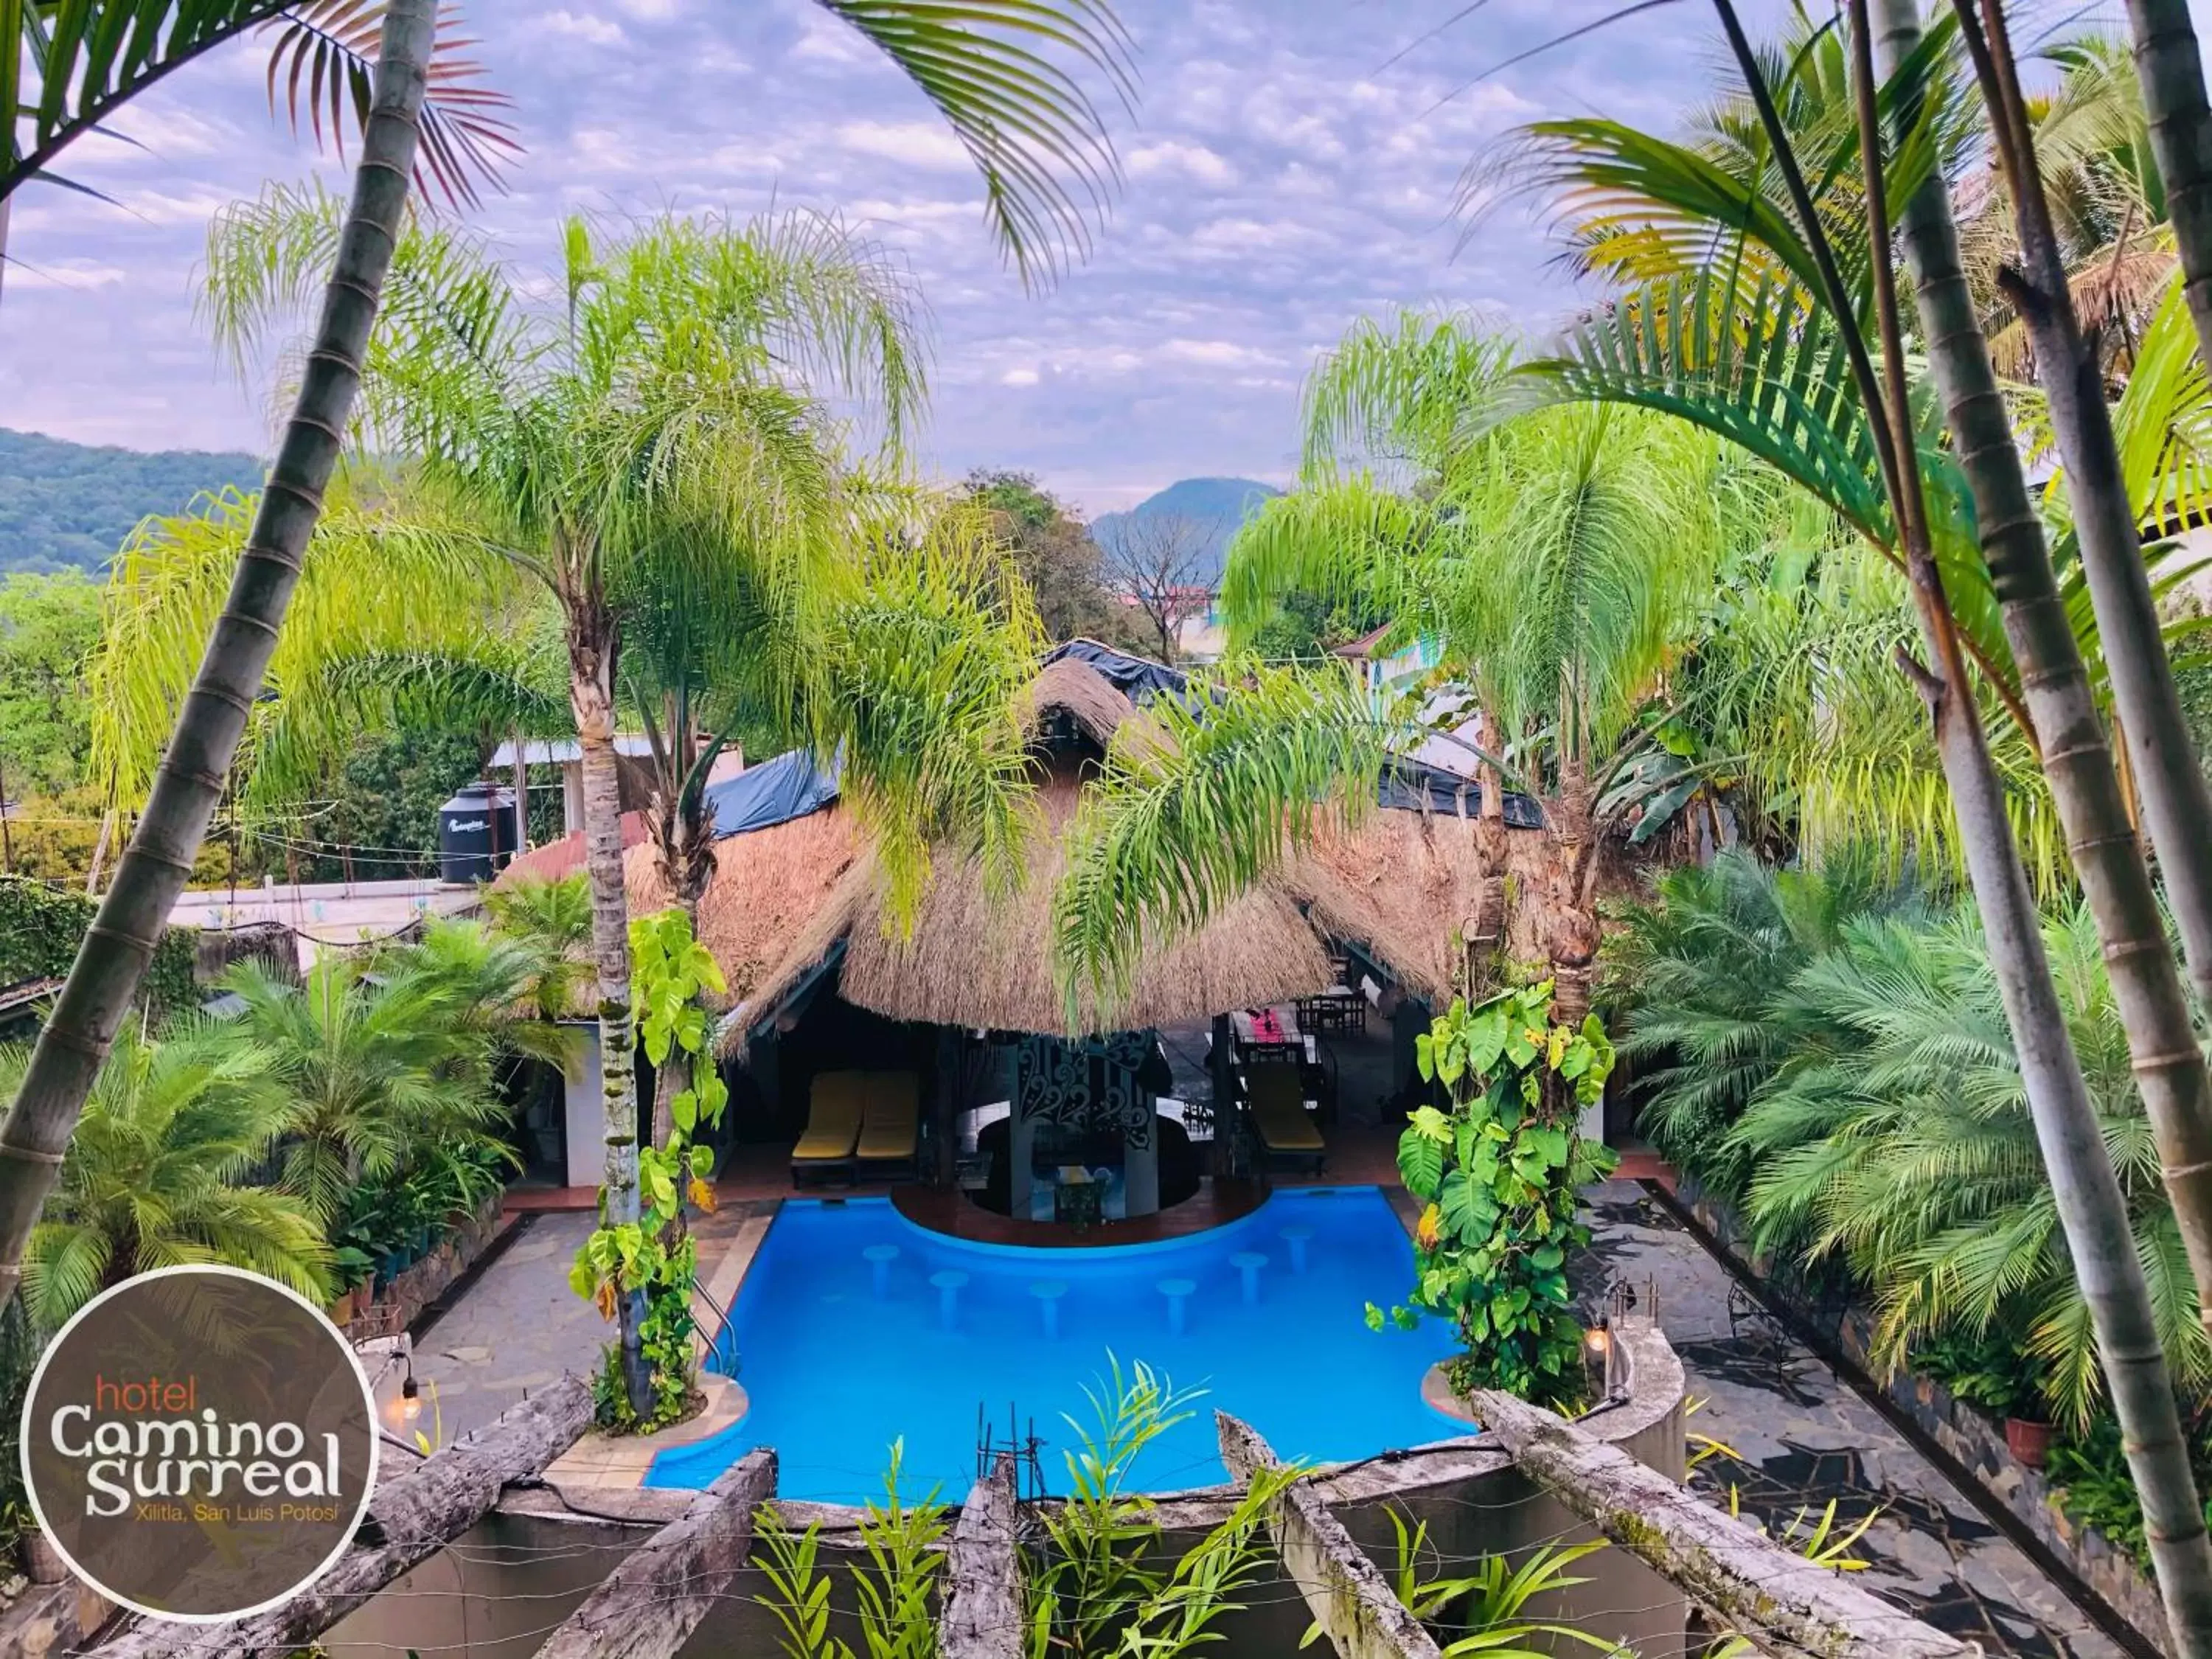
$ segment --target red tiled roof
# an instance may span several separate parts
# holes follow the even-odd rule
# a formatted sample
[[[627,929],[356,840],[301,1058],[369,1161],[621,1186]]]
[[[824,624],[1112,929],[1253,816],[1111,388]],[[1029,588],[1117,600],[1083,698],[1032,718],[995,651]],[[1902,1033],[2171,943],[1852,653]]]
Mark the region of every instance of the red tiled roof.
[[[526,882],[558,880],[585,867],[584,835],[578,830],[538,848],[512,861],[493,883],[495,890]],[[621,815],[623,846],[625,850],[647,840],[647,830],[643,812],[632,811]]]

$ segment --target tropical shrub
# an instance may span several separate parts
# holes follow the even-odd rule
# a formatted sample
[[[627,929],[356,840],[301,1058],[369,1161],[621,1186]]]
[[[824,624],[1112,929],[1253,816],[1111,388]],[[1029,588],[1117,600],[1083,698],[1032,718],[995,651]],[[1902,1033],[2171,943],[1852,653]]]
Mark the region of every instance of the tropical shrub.
[[[315,1221],[300,1198],[245,1182],[288,1121],[287,1105],[262,1054],[219,1024],[195,1018],[158,1037],[126,1025],[98,1077],[27,1252],[23,1286],[27,1308],[39,1328],[52,1331],[101,1290],[135,1273],[185,1263],[221,1262],[253,1270],[318,1300],[326,1292],[331,1253]],[[28,1057],[19,1050],[0,1058],[0,1096],[13,1092]]]
[[[1616,1644],[1568,1626],[1533,1618],[1527,1609],[1531,1601],[1590,1582],[1566,1572],[1574,1563],[1609,1547],[1604,1539],[1569,1546],[1544,1545],[1529,1553],[1517,1567],[1504,1555],[1492,1554],[1472,1562],[1474,1571],[1460,1576],[1425,1578],[1424,1569],[1444,1565],[1428,1536],[1427,1522],[1416,1520],[1409,1528],[1407,1516],[1394,1506],[1385,1510],[1395,1534],[1394,1557],[1387,1570],[1396,1598],[1437,1638],[1444,1659],[1551,1659],[1564,1641],[1581,1644],[1607,1654],[1625,1653]],[[1307,1632],[1309,1644],[1320,1634],[1318,1623]]]
[[[280,1084],[290,1101],[281,1152],[281,1187],[298,1195],[319,1224],[332,1227],[363,1190],[392,1194],[428,1149],[481,1147],[492,1139],[505,1110],[494,1086],[491,1060],[501,1038],[500,1018],[523,994],[519,957],[504,980],[471,971],[433,945],[380,957],[374,971],[359,957],[328,953],[295,986],[251,961],[234,965],[224,981],[246,1005],[232,1024],[233,1040],[258,1052],[266,1072]],[[459,951],[459,932],[438,934]]]
[[[1880,850],[1868,848],[1842,851],[1814,866],[1778,869],[1738,848],[1722,853],[1709,865],[1679,867],[1659,876],[1652,901],[1625,906],[1606,948],[1605,1001],[1616,1016],[1620,1055],[1633,1073],[1640,1132],[1678,1169],[1733,1202],[1742,1200],[1752,1174],[1745,1149],[1724,1139],[1751,1103],[1784,1069],[1860,1048],[1864,1040],[1815,1002],[1780,994],[1813,960],[1838,947],[1846,924],[1867,915],[1927,916],[1933,902],[1911,870],[1897,870]]]
[[[1878,1353],[1891,1364],[1923,1354],[1960,1394],[1996,1409],[2052,1414],[2086,1428],[2103,1393],[2093,1334],[2066,1249],[1989,955],[1972,910],[1855,854],[1801,871],[1765,871],[1741,855],[1725,855],[1711,868],[1663,878],[1656,904],[1632,908],[1612,948],[1612,984],[1628,1032],[1623,1051],[1646,1060],[1642,1122],[1662,1152],[1744,1209],[1754,1247],[1783,1261],[1847,1272],[1878,1309]],[[2079,907],[2048,917],[2044,941],[2106,1147],[2127,1201],[2160,1334],[2179,1387],[2196,1399],[2212,1383],[2212,1345],[2197,1320],[2197,1297],[2159,1175],[2154,1137],[2133,1085],[2128,1048],[2091,915]]]
[[[2075,1521],[2092,1526],[2130,1554],[2145,1572],[2152,1570],[2136,1479],[2126,1460],[2118,1425],[2108,1413],[2083,1426],[2064,1427],[2052,1443],[2046,1457],[2045,1474],[2057,1489],[2058,1505]],[[2212,1493],[2212,1407],[2201,1405],[2192,1413],[2185,1413],[2184,1425],[2197,1492]],[[2208,1521],[2212,1521],[2212,1498],[2206,1503]]]
[[[894,1443],[886,1472],[884,1499],[868,1502],[859,1528],[866,1564],[848,1564],[867,1659],[933,1659],[937,1652],[937,1623],[932,1602],[947,1559],[945,1543],[951,1516],[933,1489],[918,1503],[908,1503],[902,1494],[902,1443]],[[829,1633],[831,1578],[819,1565],[819,1522],[793,1533],[770,1504],[761,1515],[758,1528],[769,1594],[756,1599],[774,1613],[784,1632],[784,1651],[796,1659],[854,1659],[852,1647]]]
[[[1409,1329],[1425,1312],[1451,1321],[1466,1348],[1447,1368],[1455,1390],[1496,1387],[1543,1404],[1573,1402],[1583,1396],[1582,1326],[1572,1312],[1565,1262],[1590,1236],[1576,1218],[1580,1187],[1610,1172],[1618,1155],[1577,1133],[1579,1110],[1601,1100],[1615,1052],[1595,1014],[1575,1028],[1553,1023],[1551,983],[1511,988],[1473,1008],[1457,999],[1416,1042],[1420,1075],[1443,1085],[1450,1110],[1425,1105],[1414,1112],[1399,1145],[1399,1168],[1407,1191],[1427,1206],[1416,1229],[1417,1285],[1391,1317]],[[1385,1315],[1370,1304],[1368,1322],[1380,1330]]]
[[[1065,1501],[1038,1514],[1042,1537],[1022,1553],[1028,1620],[1027,1659],[1097,1659],[1137,1654],[1171,1659],[1221,1639],[1213,1624],[1237,1608],[1272,1563],[1265,1523],[1267,1505],[1300,1471],[1294,1468],[1256,1472],[1234,1510],[1170,1566],[1165,1534],[1153,1500],[1129,1486],[1133,1462],[1149,1444],[1190,1415],[1203,1391],[1176,1389],[1166,1376],[1139,1362],[1125,1375],[1115,1360],[1101,1386],[1085,1390],[1096,1416],[1091,1425],[1068,1419],[1079,1443],[1065,1454],[1068,1490]]]
[[[1840,1256],[1873,1291],[1879,1307],[1878,1352],[1900,1362],[1915,1339],[1949,1330],[1979,1333],[2017,1321],[2031,1352],[2050,1367],[2049,1401],[2073,1421],[2085,1423],[2103,1390],[2089,1320],[2067,1252],[1984,940],[1971,909],[1916,921],[1896,917],[1862,919],[1796,976],[1787,994],[1862,1040],[1859,1048],[1785,1070],[1749,1109],[1728,1139],[1757,1170],[1748,1192],[1755,1243],[1804,1236],[1813,1254]],[[2194,1287],[2160,1176],[2156,1145],[2132,1081],[2127,1038],[2106,975],[2096,927],[2084,906],[2049,918],[2044,940],[2107,1152],[2127,1202],[2160,1335],[2178,1385],[2194,1395],[2212,1382],[2212,1344],[2198,1323]]]

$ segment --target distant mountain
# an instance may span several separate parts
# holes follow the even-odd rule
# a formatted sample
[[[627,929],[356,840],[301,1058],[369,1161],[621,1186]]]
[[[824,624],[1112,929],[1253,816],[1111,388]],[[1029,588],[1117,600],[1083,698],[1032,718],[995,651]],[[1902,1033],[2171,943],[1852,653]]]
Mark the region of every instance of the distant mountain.
[[[38,434],[0,428],[0,574],[15,570],[48,572],[72,567],[96,572],[145,515],[181,512],[198,493],[229,485],[255,489],[264,479],[264,463],[248,453],[172,450],[151,452],[81,445]]]
[[[1227,544],[1244,520],[1267,501],[1284,493],[1275,487],[1255,480],[1231,477],[1200,477],[1179,480],[1125,512],[1103,514],[1091,522],[1092,535],[1103,548],[1113,549],[1131,524],[1145,519],[1178,519],[1205,532],[1206,546],[1202,566],[1207,580],[1218,580]]]

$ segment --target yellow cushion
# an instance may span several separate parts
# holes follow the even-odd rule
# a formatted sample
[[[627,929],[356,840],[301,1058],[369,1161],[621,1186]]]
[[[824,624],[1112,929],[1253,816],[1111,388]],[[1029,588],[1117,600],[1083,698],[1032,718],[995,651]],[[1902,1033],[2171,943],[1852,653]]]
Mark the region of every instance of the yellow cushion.
[[[860,1133],[865,1085],[864,1074],[854,1071],[817,1075],[811,1088],[808,1127],[792,1152],[793,1162],[835,1162],[852,1158]]]
[[[1316,1152],[1325,1151],[1325,1144],[1305,1110],[1297,1072],[1292,1066],[1254,1066],[1249,1078],[1250,1109],[1255,1128],[1267,1150],[1279,1152]]]
[[[910,1072],[867,1073],[865,1110],[858,1145],[858,1157],[871,1160],[899,1160],[915,1157],[918,1147],[918,1079]]]

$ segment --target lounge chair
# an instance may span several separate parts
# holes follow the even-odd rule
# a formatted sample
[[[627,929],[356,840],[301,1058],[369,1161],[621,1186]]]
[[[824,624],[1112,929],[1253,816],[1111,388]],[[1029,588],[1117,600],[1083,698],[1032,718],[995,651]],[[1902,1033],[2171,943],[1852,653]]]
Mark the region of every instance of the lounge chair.
[[[919,1086],[917,1076],[909,1071],[866,1073],[864,1111],[857,1144],[857,1164],[872,1175],[904,1171],[910,1179],[918,1174],[919,1134]]]
[[[802,1184],[809,1176],[822,1180],[841,1172],[848,1182],[853,1179],[867,1090],[867,1074],[850,1071],[817,1074],[811,1086],[809,1124],[791,1154],[790,1167],[793,1185]]]
[[[1263,1152],[1270,1164],[1304,1169],[1317,1176],[1322,1170],[1327,1146],[1305,1109],[1300,1070],[1292,1064],[1254,1065],[1248,1072],[1249,1110]]]

